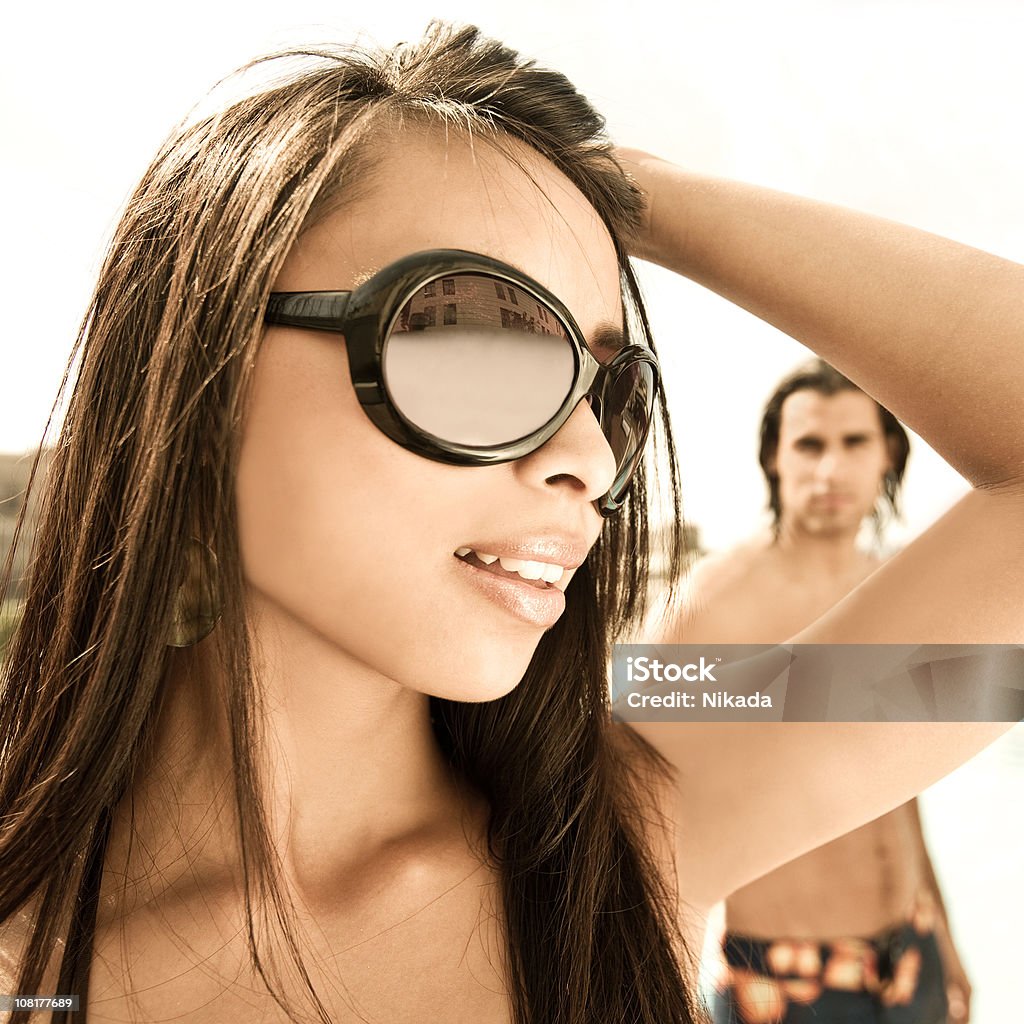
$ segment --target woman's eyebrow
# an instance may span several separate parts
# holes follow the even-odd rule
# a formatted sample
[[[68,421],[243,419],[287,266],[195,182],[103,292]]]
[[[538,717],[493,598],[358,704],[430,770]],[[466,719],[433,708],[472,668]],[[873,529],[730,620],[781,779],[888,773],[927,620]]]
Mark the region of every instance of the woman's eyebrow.
[[[625,347],[626,341],[621,327],[608,322],[601,322],[596,327],[591,337],[588,341],[588,346],[595,355],[610,357]]]

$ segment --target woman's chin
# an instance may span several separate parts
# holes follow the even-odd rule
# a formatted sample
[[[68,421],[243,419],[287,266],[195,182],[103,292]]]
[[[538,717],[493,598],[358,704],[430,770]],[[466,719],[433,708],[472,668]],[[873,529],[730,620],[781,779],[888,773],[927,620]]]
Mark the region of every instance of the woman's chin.
[[[432,696],[463,703],[481,703],[499,699],[513,691],[519,684],[527,671],[532,655],[532,650],[526,658],[515,658],[510,656],[469,658],[461,662],[456,670],[446,678],[436,679],[428,691]]]

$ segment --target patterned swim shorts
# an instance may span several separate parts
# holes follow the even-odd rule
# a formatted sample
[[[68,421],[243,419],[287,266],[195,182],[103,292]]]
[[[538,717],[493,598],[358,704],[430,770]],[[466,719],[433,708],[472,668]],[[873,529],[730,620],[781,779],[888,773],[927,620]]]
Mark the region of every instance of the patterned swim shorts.
[[[723,947],[728,970],[722,986],[714,995],[713,1014],[715,1024],[933,1024],[946,1024],[947,1005],[940,957],[934,934],[934,918],[930,907],[918,908],[910,921],[873,937],[841,939],[824,942],[790,939],[763,940],[727,933]]]

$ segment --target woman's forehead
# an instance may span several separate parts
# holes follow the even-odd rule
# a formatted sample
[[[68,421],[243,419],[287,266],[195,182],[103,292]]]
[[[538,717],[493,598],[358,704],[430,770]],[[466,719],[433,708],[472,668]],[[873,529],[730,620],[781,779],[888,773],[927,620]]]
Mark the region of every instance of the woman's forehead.
[[[383,267],[410,253],[438,248],[464,249],[501,259],[540,282],[563,301],[588,336],[598,323],[621,323],[618,263],[609,233],[585,197],[554,165],[523,143],[503,135],[500,146],[491,139],[420,126],[391,133],[386,139],[372,144],[367,182],[361,182],[351,202],[341,193],[341,205],[300,237],[287,259],[274,290],[348,289],[357,286]]]

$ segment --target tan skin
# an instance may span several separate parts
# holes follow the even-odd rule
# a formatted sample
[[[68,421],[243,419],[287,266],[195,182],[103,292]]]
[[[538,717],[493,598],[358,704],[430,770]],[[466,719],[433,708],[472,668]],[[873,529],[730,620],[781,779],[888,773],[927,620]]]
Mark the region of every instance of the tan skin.
[[[808,629],[795,621],[779,631],[805,642],[1019,642],[1024,635],[1021,519],[1024,514],[1024,440],[1018,387],[1024,367],[1021,331],[1023,268],[952,242],[869,217],[745,185],[702,178],[640,151],[620,151],[620,159],[648,195],[648,219],[637,254],[698,280],[810,345],[916,429],[975,485],[975,490],[915,543],[878,570]],[[842,805],[853,825],[899,805],[912,791],[895,778],[913,760],[922,769],[927,743],[972,744],[986,727],[798,726],[772,734],[735,726],[726,737],[708,732],[686,744],[678,732],[659,725],[641,728],[686,775],[696,776],[712,757],[718,769],[707,784],[682,793],[679,817],[723,856],[735,880],[723,894],[751,882],[750,861],[775,851],[779,865],[792,857],[789,829],[813,831],[829,816],[828,807]],[[697,841],[680,843],[682,861],[695,885],[708,877]],[[856,815],[867,788],[891,790],[872,814]],[[859,769],[846,759],[853,750],[874,753]],[[729,801],[731,816],[715,815],[715,800]],[[748,765],[756,765],[758,786],[749,785]],[[830,827],[821,830],[823,841],[838,834]],[[791,790],[776,785],[785,774]]]
[[[656,617],[661,638],[674,643],[781,643],[815,621],[881,565],[878,558],[856,547],[857,533],[874,506],[891,462],[876,403],[861,392],[847,389],[831,396],[805,389],[788,396],[781,409],[778,449],[768,468],[777,476],[781,511],[777,534],[771,530],[722,554],[705,559],[692,571],[684,601]],[[922,889],[941,902],[921,832],[916,806],[912,801],[754,881],[732,894],[726,902],[726,923],[731,932],[762,938],[784,937],[822,939],[873,935],[906,919]],[[943,919],[939,921],[941,947],[952,1000],[964,1011],[953,1018],[967,1020],[970,988]],[[720,723],[706,728],[721,734],[731,727]]]
[[[564,536],[589,546],[602,526],[592,501],[608,487],[614,461],[588,407],[582,404],[548,445],[514,463],[472,470],[429,462],[395,446],[369,424],[354,401],[338,340],[277,328],[268,331],[259,356],[236,491],[252,627],[271,699],[267,764],[270,826],[306,935],[312,977],[337,1021],[508,1021],[494,873],[480,853],[485,808],[450,777],[429,733],[428,694],[487,700],[515,687],[542,634],[464,584],[454,550],[513,537]],[[846,279],[896,258],[887,242],[848,252],[842,279],[821,282],[820,237],[833,234],[833,222],[761,196],[762,216],[753,219],[746,195],[692,203],[688,184],[638,166],[636,174],[653,201],[655,218],[636,248],[760,308],[801,337],[820,337],[827,357],[843,339],[847,368],[870,383],[880,341],[901,337],[904,378],[940,340],[951,354],[928,381],[878,394],[934,441],[948,440],[983,488],[873,578],[803,638],[818,640],[899,637],[957,611],[954,640],[1019,640],[1024,582],[1024,497],[1019,420],[970,415],[947,437],[949,424],[915,411],[944,389],[946,401],[1016,404],[1016,390],[985,389],[997,362],[1001,381],[1020,379],[1019,314],[1007,308],[1022,293],[1020,268],[994,270],[978,310],[961,310],[955,338],[935,329],[950,294],[940,268],[925,256],[917,277],[938,280],[914,303],[886,291],[846,296]],[[131,848],[126,807],[120,810],[106,864],[90,992],[90,1020],[284,1021],[283,1014],[248,976],[237,850],[226,805],[224,732],[185,657],[178,667],[154,765],[140,783]],[[455,131],[424,136],[409,131],[383,147],[372,189],[299,239],[276,285],[281,289],[347,288],[399,256],[434,246],[464,247],[511,262],[561,296],[589,338],[621,317],[614,247],[592,208],[550,163],[517,146],[529,175],[478,139],[473,150]],[[643,728],[679,771],[659,810],[684,827],[655,838],[664,864],[676,859],[680,899],[698,912],[783,862],[892,809],[991,741],[1003,728],[983,725],[926,728],[895,747],[886,729],[806,726],[800,744],[744,740],[743,750],[691,742],[681,729]],[[851,337],[849,303],[875,309],[869,327]],[[990,257],[962,256],[987,275]],[[123,904],[117,896],[126,875],[131,896]],[[989,584],[996,567],[1003,575],[998,594]],[[805,797],[794,809],[791,794],[799,784]],[[897,241],[917,233],[893,227]],[[972,558],[956,556],[971,539]],[[759,786],[743,785],[756,767]]]
[[[426,460],[395,445],[372,425],[355,401],[339,336],[271,327],[260,350],[255,389],[247,417],[237,487],[241,541],[255,636],[264,650],[276,754],[270,763],[276,841],[311,949],[312,979],[336,1019],[505,1021],[509,1013],[501,975],[503,942],[495,899],[497,875],[484,856],[485,808],[452,778],[429,725],[428,693],[477,701],[499,696],[517,684],[543,631],[510,615],[463,582],[454,551],[463,546],[499,551],[507,539],[565,537],[589,549],[603,525],[594,503],[614,478],[614,459],[589,408],[581,406],[545,448],[511,464],[469,470]],[[276,284],[277,291],[349,287],[408,253],[445,246],[485,253],[522,268],[567,301],[588,337],[621,318],[615,256],[606,232],[585,200],[552,168],[523,151],[544,192],[490,146],[409,133],[382,150],[369,196],[334,213],[299,239]],[[133,876],[185,874],[182,885],[156,892],[144,909],[129,916],[128,960],[135,962],[135,1000],[126,995],[116,909],[100,921],[89,1020],[123,1020],[132,1005],[141,1020],[172,1004],[190,1021],[238,1019],[253,1006],[266,1022],[287,1019],[241,965],[248,960],[230,815],[199,820],[212,787],[228,770],[222,745],[193,742],[204,716],[192,682],[177,678],[181,698],[161,733],[167,738],[179,730],[189,754],[155,787],[154,802],[168,786],[197,816],[174,828],[155,814],[141,825],[157,863],[128,869]],[[194,946],[189,951],[161,921],[165,914]],[[179,836],[195,830],[200,842],[186,852]],[[422,195],[443,193],[446,202],[424,207]],[[125,849],[123,832],[110,861]],[[210,954],[208,967],[190,966]]]

